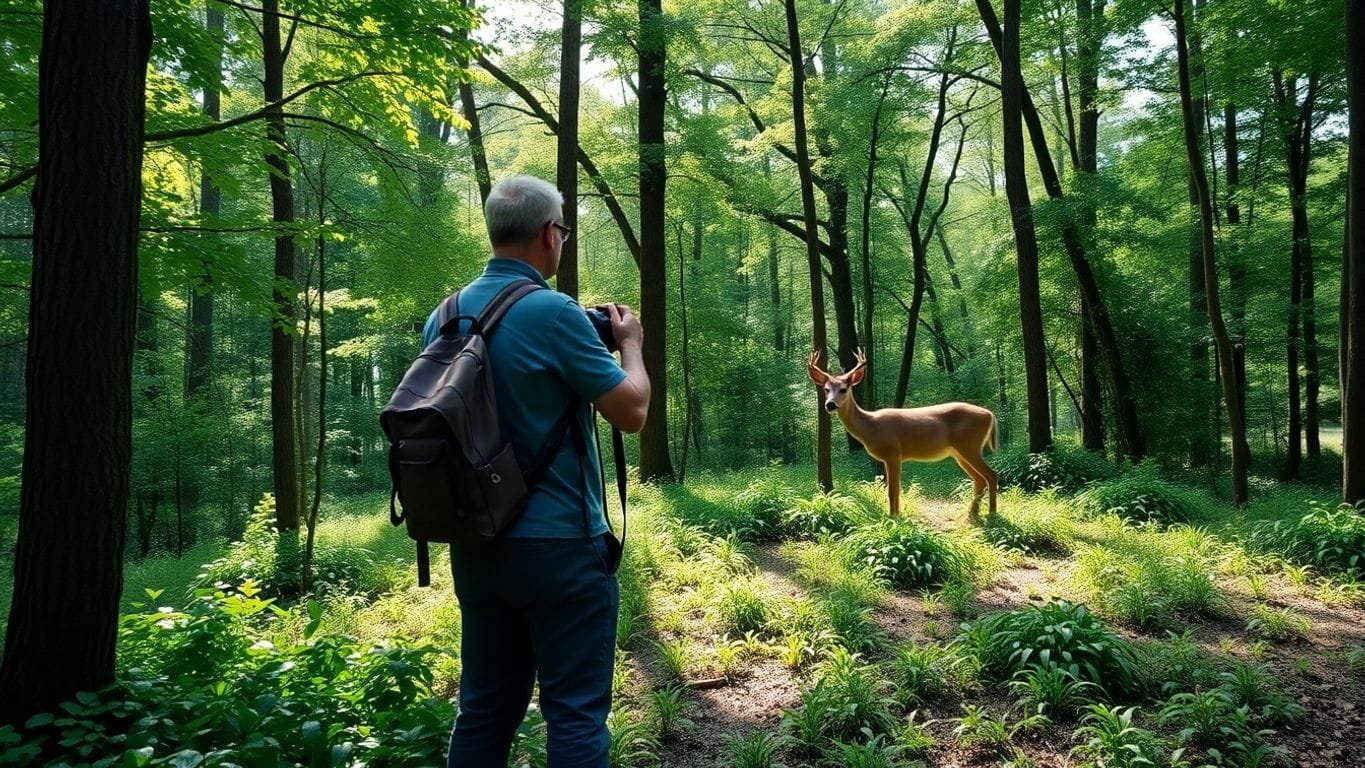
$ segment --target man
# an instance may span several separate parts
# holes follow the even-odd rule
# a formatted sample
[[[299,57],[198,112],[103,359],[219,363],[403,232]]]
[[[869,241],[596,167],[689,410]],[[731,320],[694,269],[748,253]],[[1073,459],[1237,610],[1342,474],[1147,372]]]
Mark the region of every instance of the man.
[[[614,552],[608,544],[591,403],[611,424],[627,432],[639,432],[646,420],[650,388],[641,357],[642,328],[628,306],[609,305],[611,327],[621,354],[620,366],[604,345],[581,307],[569,296],[549,289],[529,293],[511,307],[488,340],[500,424],[524,467],[532,461],[554,425],[572,402],[577,404],[576,420],[517,522],[492,544],[451,548],[452,571],[462,615],[460,708],[450,741],[448,768],[506,768],[513,735],[524,718],[537,677],[548,734],[548,759],[550,767],[607,766],[610,737],[605,725],[610,706],[619,597]],[[562,224],[563,197],[551,184],[536,178],[517,175],[493,186],[484,208],[493,254],[483,274],[459,292],[458,314],[476,317],[499,290],[514,280],[530,279],[545,287],[558,268],[563,242],[573,233]],[[435,311],[422,331],[425,346],[440,334]]]

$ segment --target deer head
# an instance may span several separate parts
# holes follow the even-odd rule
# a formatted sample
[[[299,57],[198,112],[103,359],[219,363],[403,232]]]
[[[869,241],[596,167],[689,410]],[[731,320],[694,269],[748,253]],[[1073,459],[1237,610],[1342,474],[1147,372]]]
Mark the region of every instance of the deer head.
[[[824,408],[831,412],[837,411],[851,395],[853,387],[860,383],[864,377],[866,366],[866,360],[861,348],[856,353],[856,366],[839,376],[831,375],[819,367],[820,352],[813,351],[808,359],[808,373],[812,381],[822,390]]]

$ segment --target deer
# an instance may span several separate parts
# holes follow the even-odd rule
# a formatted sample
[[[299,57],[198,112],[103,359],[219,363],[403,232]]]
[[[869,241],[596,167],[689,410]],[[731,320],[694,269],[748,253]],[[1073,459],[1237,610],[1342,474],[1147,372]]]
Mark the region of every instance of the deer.
[[[936,462],[950,455],[972,480],[974,487],[969,516],[972,521],[979,521],[979,508],[984,489],[989,489],[989,515],[997,513],[998,473],[985,462],[983,451],[988,445],[993,452],[998,450],[997,418],[990,409],[964,402],[952,402],[913,408],[885,408],[866,412],[856,402],[852,389],[863,380],[867,362],[860,348],[856,354],[856,366],[840,375],[833,375],[821,369],[819,350],[812,352],[808,360],[808,374],[821,392],[825,411],[835,412],[848,432],[861,442],[869,455],[884,465],[891,517],[899,516],[901,466],[905,461]]]

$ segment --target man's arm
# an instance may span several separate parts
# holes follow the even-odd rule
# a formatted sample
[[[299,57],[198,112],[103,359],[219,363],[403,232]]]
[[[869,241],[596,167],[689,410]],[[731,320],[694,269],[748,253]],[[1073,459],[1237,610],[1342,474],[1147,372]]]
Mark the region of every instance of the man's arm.
[[[641,350],[643,335],[639,322],[627,305],[608,305],[608,311],[611,317],[613,330],[621,355],[621,365],[627,374],[627,378],[593,402],[596,408],[609,423],[625,432],[636,433],[642,430],[647,418],[651,391],[651,385],[643,363]]]

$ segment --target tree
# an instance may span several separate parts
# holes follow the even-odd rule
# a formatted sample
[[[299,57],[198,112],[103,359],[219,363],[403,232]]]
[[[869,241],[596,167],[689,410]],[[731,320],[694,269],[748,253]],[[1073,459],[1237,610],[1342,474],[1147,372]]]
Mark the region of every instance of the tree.
[[[1216,347],[1222,387],[1233,444],[1232,464],[1234,504],[1245,507],[1248,499],[1247,471],[1250,457],[1245,434],[1244,410],[1241,405],[1233,365],[1231,343],[1222,314],[1215,256],[1215,238],[1212,203],[1199,142],[1200,128],[1195,121],[1195,108],[1191,88],[1190,61],[1186,23],[1186,0],[1176,0],[1173,11],[1179,86],[1184,139],[1199,206],[1201,231],[1202,268],[1207,311]]]
[[[1365,405],[1365,347],[1365,0],[1348,0],[1346,16],[1347,85],[1349,109],[1348,203],[1346,245],[1342,279],[1344,300],[1341,310],[1348,335],[1341,341],[1345,348],[1342,402],[1343,416],[1343,500],[1350,503],[1365,500]]]
[[[190,329],[187,346],[187,358],[185,386],[185,396],[189,399],[201,394],[211,379],[214,295],[211,284],[210,269],[204,268],[204,285],[193,286],[190,313]],[[200,191],[200,212],[206,222],[215,219],[221,213],[221,192],[213,182],[209,172],[205,167],[201,170]],[[223,55],[224,15],[221,7],[213,0],[205,0],[206,25],[209,35],[216,43],[217,71],[221,77]],[[218,85],[205,88],[203,96],[203,113],[212,121],[217,122],[221,117],[221,97]]]
[[[578,128],[582,0],[564,0],[559,85],[559,129],[557,136],[556,184],[565,201],[563,212],[564,224],[572,230],[578,228],[578,169],[577,164]],[[577,299],[579,291],[577,245],[579,240],[570,238],[563,246],[556,282],[557,289]]]
[[[785,0],[785,12],[792,79],[792,105],[794,125],[796,162],[800,183],[812,305],[812,344],[817,364],[823,367],[827,366],[827,337],[820,260],[820,245],[818,236],[813,182],[811,173],[805,115],[805,62],[801,44],[795,0]],[[833,490],[831,451],[831,415],[822,407],[817,407],[817,480],[822,490],[826,492]]]
[[[1020,68],[1019,48],[1020,0],[1005,0],[1002,48],[1000,52],[1005,182],[1016,246],[1020,297],[1020,314],[1023,334],[1030,452],[1045,452],[1052,446],[1046,366],[1046,351],[1039,293],[1038,250],[1024,162],[1022,111],[1024,84]]]
[[[20,723],[81,691],[99,690],[113,680],[131,456],[132,363],[137,309],[137,244],[141,201],[146,72],[152,37],[147,0],[48,0],[43,5],[43,34],[39,76],[39,161],[34,195],[33,266],[28,335],[26,418],[19,532],[14,564],[15,584],[0,675],[0,722]]]
[[[640,31],[639,60],[640,273],[641,319],[644,331],[643,360],[651,382],[650,417],[640,435],[640,476],[645,480],[673,477],[669,453],[667,407],[667,285],[665,197],[666,176],[664,135],[666,35],[660,0],[638,0]]]

